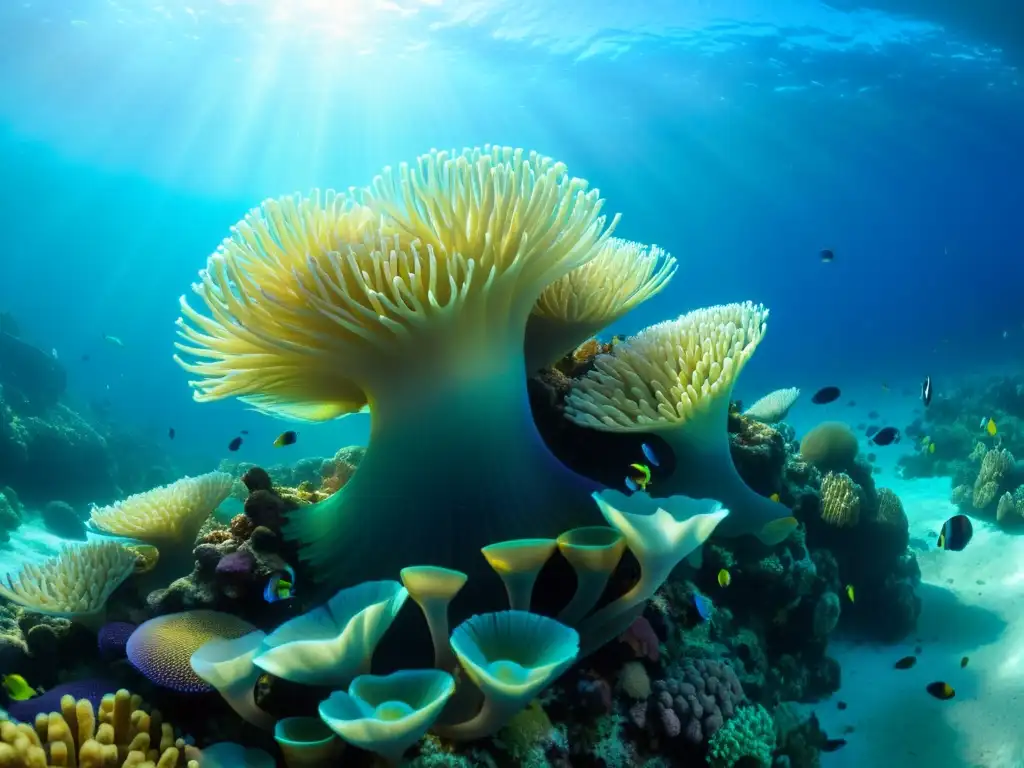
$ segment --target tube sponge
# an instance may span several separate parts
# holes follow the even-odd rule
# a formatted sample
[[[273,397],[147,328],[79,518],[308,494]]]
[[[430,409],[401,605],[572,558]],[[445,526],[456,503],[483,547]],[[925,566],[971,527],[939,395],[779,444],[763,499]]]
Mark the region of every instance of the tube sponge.
[[[199,647],[190,657],[190,665],[196,675],[219,692],[232,709],[248,722],[262,729],[269,730],[274,728],[274,719],[256,705],[254,691],[258,679],[263,672],[253,664],[253,659],[262,646],[266,634],[261,631],[255,631],[238,638],[212,640]]]
[[[362,675],[353,680],[347,692],[337,691],[319,705],[320,716],[329,727],[344,740],[360,748],[380,754],[387,760],[397,763],[406,749],[419,740],[433,724],[444,708],[455,689],[455,682],[450,674],[441,670],[402,670],[386,676]]]
[[[577,658],[579,651],[579,636],[576,631],[550,618],[522,611],[511,610],[473,616],[458,626],[451,637],[452,648],[466,673],[484,695],[483,708],[472,720],[437,730],[444,735],[458,739],[475,739],[493,734],[566,670]]]
[[[370,406],[371,439],[359,471],[336,495],[290,515],[283,531],[321,579],[332,585],[389,577],[410,563],[430,562],[472,574],[483,571],[475,552],[494,541],[556,534],[573,525],[586,506],[591,485],[562,467],[546,449],[532,421],[524,381],[524,342],[528,318],[545,288],[596,257],[611,233],[598,192],[550,158],[517,149],[487,146],[452,153],[433,151],[413,163],[386,168],[367,189],[266,201],[239,223],[210,260],[194,290],[207,312],[199,312],[182,299],[178,362],[193,375],[194,398],[204,401],[233,397],[278,414],[322,421]],[[451,430],[452,423],[485,416],[486,430]],[[460,532],[458,548],[448,540],[452,530]],[[480,433],[488,434],[488,446],[481,448]],[[459,460],[436,461],[442,454]]]
[[[595,258],[548,286],[541,295],[528,322],[526,344],[527,370],[531,372],[550,365],[663,289],[676,273],[677,261],[660,248],[612,237],[605,242]]]
[[[223,472],[214,472],[196,477],[185,477],[173,483],[131,496],[110,506],[93,509],[90,520],[92,525],[105,533],[137,539],[150,544],[158,545],[166,543],[192,543],[198,530],[211,513],[227,498],[235,481],[231,475]]]
[[[136,563],[136,556],[118,543],[107,541],[66,547],[56,556],[38,565],[26,564],[16,578],[6,577],[6,583],[0,581],[0,596],[18,604],[33,612],[70,619],[98,629],[102,623],[107,600],[117,587],[133,574]]]
[[[394,620],[409,594],[405,587],[394,581],[368,582],[340,591],[324,605],[283,624],[265,638],[262,651],[253,659],[256,666],[276,676],[293,682],[311,685],[345,685],[369,666],[378,642]]]
[[[727,424],[731,393],[737,377],[765,334],[768,311],[762,306],[748,302],[700,309],[647,328],[595,360],[594,366],[586,375],[574,382],[565,402],[565,416],[581,426],[613,432],[654,432],[664,438],[674,453],[678,470],[657,485],[658,495],[717,499],[732,511],[720,530],[727,535],[755,534],[768,544],[783,540],[795,527],[795,522],[779,526],[780,506],[753,492],[738,475],[730,455]]]

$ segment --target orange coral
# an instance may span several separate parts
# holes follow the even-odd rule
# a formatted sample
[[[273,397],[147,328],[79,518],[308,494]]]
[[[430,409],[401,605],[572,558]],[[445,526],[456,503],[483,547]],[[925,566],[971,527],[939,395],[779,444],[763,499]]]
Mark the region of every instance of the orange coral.
[[[235,516],[231,519],[229,527],[231,538],[240,541],[245,541],[249,539],[255,527],[254,523],[243,513]]]
[[[226,528],[219,528],[208,531],[202,538],[202,542],[210,544],[220,544],[232,538],[232,532]]]
[[[321,484],[320,492],[329,496],[340,490],[349,481],[356,471],[356,467],[350,463],[340,460],[333,462],[333,471],[324,477]]]

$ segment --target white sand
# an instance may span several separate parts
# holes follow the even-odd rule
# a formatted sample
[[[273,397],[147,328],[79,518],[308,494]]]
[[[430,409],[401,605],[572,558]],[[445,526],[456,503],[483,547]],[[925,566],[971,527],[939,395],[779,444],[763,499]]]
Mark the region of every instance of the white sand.
[[[886,472],[878,480],[894,489],[902,499],[910,520],[911,536],[927,539],[932,551],[917,553],[924,581],[919,591],[924,605],[917,632],[898,645],[873,646],[836,642],[830,648],[843,667],[843,687],[833,698],[814,707],[823,726],[831,738],[847,738],[848,745],[822,758],[825,767],[878,768],[1009,768],[1024,767],[1024,622],[1015,621],[1024,604],[1024,536],[1014,536],[976,519],[971,544],[961,553],[934,550],[934,543],[943,521],[957,511],[949,501],[949,478],[903,481]],[[937,701],[924,690],[927,683],[944,680],[956,689],[955,699]],[[919,643],[924,648],[915,667],[906,671],[893,669],[894,661],[911,653]],[[845,712],[837,709],[838,700],[849,704]],[[969,656],[968,667],[960,668],[961,657]],[[847,725],[855,730],[846,736],[842,732]]]

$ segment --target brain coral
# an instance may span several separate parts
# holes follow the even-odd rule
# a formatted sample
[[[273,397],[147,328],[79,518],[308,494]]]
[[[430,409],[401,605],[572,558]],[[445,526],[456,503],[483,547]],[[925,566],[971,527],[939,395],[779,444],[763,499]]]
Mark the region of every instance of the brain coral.
[[[848,475],[830,472],[822,479],[821,488],[821,516],[824,521],[836,527],[852,527],[858,525],[860,514],[860,499],[857,486]]]
[[[255,630],[254,626],[231,614],[207,610],[197,610],[156,617],[141,624],[132,634],[127,643],[127,656],[131,663],[150,680],[166,688],[182,692],[196,693],[214,690],[194,673],[190,661],[192,654],[200,647],[213,639],[235,639]]]
[[[851,468],[856,458],[859,448],[857,437],[846,423],[839,422],[824,422],[811,430],[805,435],[800,444],[800,454],[803,459],[823,471],[831,470],[841,472]]]

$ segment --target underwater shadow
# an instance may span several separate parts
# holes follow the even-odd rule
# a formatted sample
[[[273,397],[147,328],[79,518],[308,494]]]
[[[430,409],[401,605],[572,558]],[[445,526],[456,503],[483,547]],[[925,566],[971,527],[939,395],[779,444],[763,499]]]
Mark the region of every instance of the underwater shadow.
[[[998,614],[979,606],[963,603],[954,591],[938,585],[923,583],[918,586],[918,593],[922,602],[922,610],[917,625],[916,635],[928,641],[937,641],[972,648],[992,644],[1000,638],[1008,625]]]

